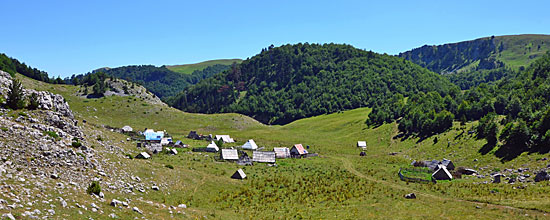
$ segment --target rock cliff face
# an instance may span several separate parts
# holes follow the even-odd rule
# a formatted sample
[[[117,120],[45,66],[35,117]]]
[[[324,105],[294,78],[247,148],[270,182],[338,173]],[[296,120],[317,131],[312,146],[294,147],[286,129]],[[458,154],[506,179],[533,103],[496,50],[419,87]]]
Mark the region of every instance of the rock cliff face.
[[[431,70],[438,73],[451,73],[459,69],[467,66],[477,61],[489,58],[491,54],[497,51],[497,47],[494,38],[482,38],[480,39],[436,46],[425,45],[421,47],[399,54],[400,57],[404,58]]]

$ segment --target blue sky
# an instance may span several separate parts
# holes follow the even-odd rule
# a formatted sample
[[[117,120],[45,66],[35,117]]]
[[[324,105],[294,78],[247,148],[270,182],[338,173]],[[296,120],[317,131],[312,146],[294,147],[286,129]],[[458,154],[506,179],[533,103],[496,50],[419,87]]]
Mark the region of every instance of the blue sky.
[[[550,34],[550,1],[384,1],[380,4],[369,1],[164,1],[125,1],[121,0],[97,1],[50,1],[0,0],[3,21],[0,36],[0,51],[32,66],[46,71],[52,76],[69,76],[102,67],[113,67],[136,64],[151,64],[155,65],[191,63],[220,58],[244,58],[251,57],[270,45],[279,45],[298,42],[325,43],[333,42],[350,44],[356,47],[382,53],[395,54],[427,44],[439,44],[469,40],[485,36],[532,33],[537,34]]]

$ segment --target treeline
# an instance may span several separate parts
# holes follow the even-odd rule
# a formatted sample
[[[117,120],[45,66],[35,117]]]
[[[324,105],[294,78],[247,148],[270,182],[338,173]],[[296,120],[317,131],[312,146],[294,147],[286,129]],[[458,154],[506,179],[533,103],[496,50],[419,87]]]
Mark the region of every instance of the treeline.
[[[105,68],[97,71],[81,75],[74,75],[66,80],[73,84],[78,85],[83,83],[81,81],[88,77],[88,82],[93,81],[94,74],[99,71],[106,75],[105,76],[123,79],[127,81],[137,83],[143,86],[154,94],[166,101],[167,100],[181,92],[187,86],[195,84],[201,80],[228,69],[229,65],[216,64],[208,67],[202,70],[197,70],[190,74],[182,74],[168,70],[165,66],[157,67],[150,65],[141,65],[127,66],[109,69]]]
[[[24,63],[19,62],[18,60],[10,57],[3,53],[0,53],[0,70],[10,73],[13,77],[17,73],[18,73],[31,78],[37,80],[49,83],[60,84],[64,84],[64,81],[60,77],[54,78],[49,78],[48,73],[44,71],[39,70],[39,69],[28,66]]]
[[[109,89],[105,81],[108,77],[108,75],[101,71],[97,71],[81,75],[72,75],[71,78],[66,78],[65,80],[67,84],[70,84],[82,86],[84,88],[83,95],[90,95],[100,97]],[[91,88],[91,91],[88,89]]]
[[[211,113],[224,112],[236,112],[250,116],[264,123],[273,124],[284,124],[302,118],[360,107],[382,105],[395,94],[410,96],[416,93],[434,91],[444,96],[448,94],[453,85],[442,77],[406,60],[392,56],[361,50],[348,45],[332,44],[310,44],[306,43],[263,49],[261,53],[245,61],[239,65],[233,65],[230,69],[187,88],[172,101],[173,106],[189,112]]]
[[[504,67],[500,67],[495,69],[481,69],[477,68],[472,70],[470,70],[463,72],[443,75],[450,80],[454,84],[459,86],[463,90],[467,90],[471,88],[475,87],[483,83],[489,83],[497,81],[507,76],[512,77],[516,77],[518,71],[508,68]]]
[[[550,53],[546,55],[534,62],[531,66],[515,75],[511,74],[491,84],[483,83],[461,93],[455,88],[445,96],[438,96],[439,94],[433,92],[416,94],[407,98],[397,97],[390,99],[385,103],[374,108],[367,123],[373,125],[399,120],[399,129],[407,134],[420,135],[429,135],[443,132],[452,126],[448,119],[454,118],[462,122],[480,120],[480,124],[477,128],[478,137],[487,139],[489,147],[494,147],[499,138],[504,144],[495,154],[505,159],[511,159],[525,151],[550,152],[550,99]],[[502,131],[499,131],[499,124],[503,126]],[[491,148],[482,151],[488,152]]]

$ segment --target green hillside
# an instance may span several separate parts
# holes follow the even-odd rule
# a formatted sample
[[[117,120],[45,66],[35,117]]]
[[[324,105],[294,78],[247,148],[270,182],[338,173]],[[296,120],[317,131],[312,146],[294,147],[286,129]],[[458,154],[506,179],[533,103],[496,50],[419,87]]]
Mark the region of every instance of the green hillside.
[[[285,124],[297,119],[349,109],[376,105],[397,94],[407,96],[420,92],[436,91],[442,95],[449,93],[453,86],[442,77],[408,61],[392,56],[379,54],[358,49],[348,45],[334,44],[300,44],[265,49],[259,54],[224,72],[202,81],[193,86],[189,87],[172,102],[173,106],[188,112],[212,113],[227,112],[235,112],[247,115],[267,124]]]
[[[414,62],[435,72],[442,73],[456,73],[469,70],[473,68],[477,70],[486,69],[494,69],[505,66],[516,70],[520,68],[529,66],[532,62],[545,53],[550,50],[550,35],[510,35],[506,36],[487,37],[469,41],[433,46],[426,45],[406,52],[400,53],[398,56]]]
[[[104,73],[108,76],[122,79],[142,85],[157,96],[166,101],[172,98],[189,86],[195,84],[204,79],[231,68],[227,65],[217,64],[213,64],[200,70],[196,70],[189,74],[180,74],[169,69],[164,66],[158,67],[151,65],[136,65],[113,68],[102,68],[86,74],[73,76],[66,79],[66,82],[75,85],[80,85],[93,75],[100,73]]]
[[[499,36],[495,37],[495,41],[498,46],[498,53],[491,55],[498,60],[503,62],[507,66],[516,69],[520,67],[528,67],[533,61],[542,56],[548,51],[550,51],[550,35],[511,35],[507,36]]]
[[[228,66],[233,64],[234,63],[240,64],[243,61],[240,59],[218,59],[216,60],[211,60],[192,64],[174,65],[168,65],[165,67],[175,72],[181,73],[184,74],[190,74],[197,70],[202,70],[209,66],[215,65],[217,64],[224,65]]]
[[[397,123],[387,123],[375,128],[364,125],[371,109],[363,108],[298,120],[283,126],[265,126],[248,117],[236,114],[191,114],[163,106],[151,105],[141,100],[130,97],[107,97],[96,99],[87,99],[73,95],[80,88],[70,85],[52,85],[21,77],[26,88],[42,89],[61,94],[66,98],[79,121],[83,119],[89,121],[83,126],[90,135],[99,132],[104,140],[122,147],[124,152],[113,152],[109,158],[118,168],[119,172],[130,173],[141,178],[143,182],[162,182],[163,186],[160,191],[135,192],[131,193],[114,191],[105,194],[105,202],[93,200],[90,196],[83,196],[83,189],[66,189],[66,199],[86,205],[94,202],[101,207],[102,212],[80,209],[55,209],[62,216],[81,216],[78,211],[95,219],[105,218],[110,213],[115,213],[122,218],[132,218],[140,216],[129,209],[121,209],[110,206],[109,201],[114,198],[120,199],[127,198],[142,209],[146,218],[191,218],[233,219],[254,218],[269,219],[284,216],[290,218],[339,218],[343,219],[374,218],[404,218],[425,219],[438,218],[529,219],[544,218],[545,213],[550,211],[550,182],[506,184],[487,184],[482,182],[491,180],[490,173],[499,170],[527,167],[534,171],[546,166],[541,154],[525,154],[509,162],[503,162],[492,154],[482,154],[478,149],[487,142],[468,133],[478,122],[469,122],[464,125],[456,123],[445,133],[425,139],[411,138],[404,140],[394,137],[398,134]],[[310,146],[310,152],[319,153],[320,157],[305,159],[283,159],[277,161],[278,167],[272,167],[261,164],[243,167],[233,163],[216,161],[214,153],[194,153],[182,148],[179,155],[172,156],[164,154],[155,155],[152,160],[131,160],[124,157],[125,153],[135,154],[140,151],[134,143],[125,141],[126,136],[111,132],[101,125],[117,127],[129,125],[140,131],[145,128],[164,129],[178,139],[182,139],[193,147],[206,146],[208,142],[183,139],[189,130],[196,130],[200,133],[229,134],[238,141],[223,147],[237,146],[252,138],[262,147],[290,146],[298,142]],[[456,165],[477,169],[484,177],[469,177],[430,184],[407,183],[400,180],[397,174],[400,167],[407,167],[412,160],[424,160],[450,158]],[[228,177],[238,168],[242,168],[249,178],[242,181],[232,180]],[[357,140],[367,140],[367,157],[359,157],[360,150],[355,145]],[[176,206],[181,203],[188,204],[184,214],[179,213],[169,214],[168,206]],[[416,193],[417,199],[413,200],[404,199],[403,195],[412,192]],[[97,145],[96,150],[108,149],[109,145]],[[172,165],[175,169],[168,169],[165,165]]]

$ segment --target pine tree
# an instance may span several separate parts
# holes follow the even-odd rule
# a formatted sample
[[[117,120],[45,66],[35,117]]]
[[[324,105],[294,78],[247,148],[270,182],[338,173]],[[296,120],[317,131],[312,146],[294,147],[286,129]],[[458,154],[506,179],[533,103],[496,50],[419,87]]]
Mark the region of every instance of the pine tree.
[[[7,104],[9,108],[14,109],[20,109],[25,107],[24,97],[22,84],[21,83],[18,79],[14,79],[11,84],[9,88],[7,100]]]

